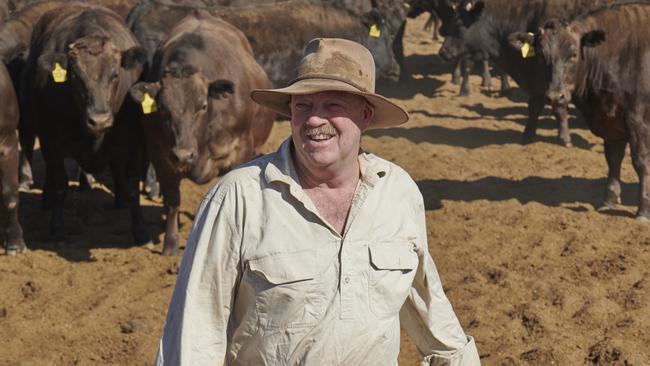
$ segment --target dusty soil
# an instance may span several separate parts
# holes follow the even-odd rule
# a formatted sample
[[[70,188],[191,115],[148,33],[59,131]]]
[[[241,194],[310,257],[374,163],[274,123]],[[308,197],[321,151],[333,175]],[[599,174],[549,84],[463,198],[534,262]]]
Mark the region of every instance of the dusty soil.
[[[554,122],[548,117],[541,122],[538,139],[530,145],[519,144],[525,120],[525,97],[516,89],[506,98],[479,89],[480,78],[472,76],[472,97],[457,97],[458,87],[450,84],[449,67],[436,55],[438,46],[422,28],[426,18],[419,18],[409,23],[406,40],[407,62],[413,78],[400,86],[382,86],[383,93],[408,108],[413,119],[403,127],[370,132],[363,139],[364,148],[403,166],[418,183],[426,201],[429,245],[448,295],[466,332],[476,338],[483,365],[650,365],[650,225],[633,219],[638,187],[628,154],[623,167],[623,203],[619,209],[604,213],[595,212],[604,190],[606,171],[602,142],[585,129],[581,121],[572,120],[574,148],[562,148],[557,142]],[[160,257],[161,243],[152,251],[132,246],[127,212],[114,209],[111,191],[99,183],[91,192],[71,192],[66,210],[70,244],[61,249],[46,242],[49,214],[41,209],[39,189],[21,194],[21,218],[31,252],[15,257],[0,256],[0,365],[151,365],[181,258]],[[186,238],[195,210],[208,186],[183,183],[182,234]],[[162,240],[161,203],[143,200],[149,229],[158,240]],[[288,122],[278,122],[264,150],[272,152],[289,133]],[[416,365],[419,357],[408,336],[404,334],[400,365]]]

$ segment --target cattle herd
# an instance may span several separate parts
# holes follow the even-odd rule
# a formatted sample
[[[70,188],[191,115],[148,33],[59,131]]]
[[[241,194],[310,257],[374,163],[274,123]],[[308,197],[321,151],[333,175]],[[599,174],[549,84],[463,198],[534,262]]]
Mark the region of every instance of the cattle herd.
[[[152,242],[145,227],[139,201],[141,181],[153,193],[158,180],[167,216],[163,255],[177,254],[180,183],[184,177],[201,184],[254,157],[269,135],[276,115],[249,100],[251,89],[284,86],[290,79],[306,42],[315,37],[337,37],[355,40],[369,48],[375,59],[378,77],[397,83],[410,75],[404,64],[402,41],[407,19],[428,11],[434,31],[445,38],[439,54],[454,66],[455,79],[461,83],[461,95],[468,95],[468,72],[474,63],[482,67],[483,87],[491,87],[490,67],[502,76],[501,92],[507,92],[509,75],[529,96],[524,143],[535,138],[538,117],[546,104],[550,104],[557,119],[560,143],[571,146],[568,122],[568,105],[573,102],[594,134],[604,139],[605,155],[609,169],[603,209],[613,208],[620,200],[620,168],[628,142],[640,185],[637,218],[650,220],[650,26],[650,1],[606,0],[228,0],[92,0],[66,1],[2,0],[0,6],[0,95],[3,105],[0,115],[0,179],[7,216],[5,251],[12,256],[26,249],[18,216],[18,188],[33,183],[31,165],[37,136],[46,165],[42,201],[51,211],[50,240],[65,243],[64,205],[69,182],[63,159],[73,158],[85,173],[96,174],[109,166],[114,182],[115,206],[129,209],[133,239],[138,246]]]

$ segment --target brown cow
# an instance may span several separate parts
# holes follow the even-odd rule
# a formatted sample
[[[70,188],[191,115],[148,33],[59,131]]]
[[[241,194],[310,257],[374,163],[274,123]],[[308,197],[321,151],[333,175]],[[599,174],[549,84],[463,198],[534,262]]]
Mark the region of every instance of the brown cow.
[[[199,184],[206,183],[225,170],[250,159],[257,153],[256,149],[265,142],[270,132],[275,114],[251,102],[249,95],[252,88],[270,88],[271,84],[263,69],[255,61],[251,47],[243,33],[228,23],[203,13],[183,19],[171,32],[167,40],[159,46],[148,79],[157,81],[138,83],[131,88],[131,95],[139,103],[156,101],[158,112],[143,114],[149,154],[158,175],[167,211],[167,226],[164,244],[163,255],[175,255],[178,249],[178,219],[180,200],[180,180],[186,177]]]
[[[647,23],[650,18],[650,3],[628,2],[599,8],[576,18],[568,24],[555,20],[547,22],[537,36],[537,41],[531,39],[552,69],[552,78],[546,94],[551,102],[567,103],[572,101],[583,114],[592,132],[604,139],[606,158],[609,170],[603,209],[614,208],[620,201],[620,170],[627,143],[630,144],[633,165],[640,179],[640,191],[637,218],[647,221],[650,217],[650,56],[650,28]]]
[[[130,100],[124,100],[130,86],[139,78],[146,55],[118,15],[105,7],[74,4],[66,4],[44,14],[34,28],[29,55],[23,74],[21,97],[27,121],[32,121],[36,127],[46,165],[46,179],[43,196],[45,203],[53,209],[50,230],[51,239],[60,242],[64,241],[64,224],[63,205],[69,182],[63,164],[63,158],[72,157],[86,172],[97,173],[110,163],[115,185],[116,201],[130,207],[133,235],[137,245],[150,242],[144,223],[139,202],[138,185],[144,149],[141,127],[138,120],[128,120],[129,113],[135,114],[137,106]]]
[[[25,251],[26,247],[23,237],[23,232],[18,220],[18,203],[19,199],[18,188],[18,140],[16,134],[19,114],[17,100],[9,75],[4,65],[0,63],[0,99],[3,105],[0,111],[0,182],[2,189],[2,195],[4,206],[7,211],[8,219],[5,227],[6,233],[6,254],[13,255]]]

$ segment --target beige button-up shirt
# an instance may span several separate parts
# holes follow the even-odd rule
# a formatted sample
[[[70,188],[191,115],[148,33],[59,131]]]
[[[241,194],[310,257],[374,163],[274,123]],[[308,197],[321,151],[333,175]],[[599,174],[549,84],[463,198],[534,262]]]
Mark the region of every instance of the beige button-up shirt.
[[[481,364],[473,339],[465,335],[444,292],[434,263],[428,251],[423,200],[416,185],[406,172],[396,165],[367,153],[359,154],[361,174],[343,236],[323,220],[312,202],[301,188],[291,156],[292,144],[288,138],[277,152],[260,158],[227,174],[210,190],[199,208],[187,244],[157,355],[157,365],[215,366],[302,365],[310,366],[331,365],[397,365],[400,342],[400,320],[424,356],[423,365],[475,366]]]

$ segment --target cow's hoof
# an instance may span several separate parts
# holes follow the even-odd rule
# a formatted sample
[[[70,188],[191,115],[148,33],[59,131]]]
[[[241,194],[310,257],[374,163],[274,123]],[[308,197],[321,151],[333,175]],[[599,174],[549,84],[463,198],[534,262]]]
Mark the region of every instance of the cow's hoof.
[[[466,97],[470,95],[470,92],[467,90],[461,90],[459,94],[459,96]]]
[[[151,186],[145,186],[144,190],[146,195],[149,200],[156,200],[160,198],[160,194],[159,189],[157,184],[155,184]]]
[[[601,212],[605,212],[616,209],[617,205],[613,203],[604,203],[604,204],[597,208],[596,211]]]
[[[650,222],[650,218],[648,216],[642,215],[638,215],[634,218],[639,222],[643,223],[647,223]]]
[[[140,246],[145,249],[152,251],[154,248],[154,244],[151,240],[141,245]]]
[[[571,148],[573,147],[573,144],[569,141],[570,142],[564,141],[563,140],[562,144],[564,147]]]
[[[16,244],[8,245],[6,249],[6,255],[9,256],[15,256],[18,254],[24,253],[28,251],[27,246],[23,243],[19,244]]]
[[[178,248],[170,248],[164,247],[162,253],[160,253],[164,256],[176,256],[178,253]]]
[[[535,141],[535,137],[533,134],[533,136],[526,134],[522,135],[521,144],[526,145],[530,144]]]
[[[31,181],[24,181],[19,183],[18,188],[19,191],[29,191],[31,188],[33,184],[33,182]]]

